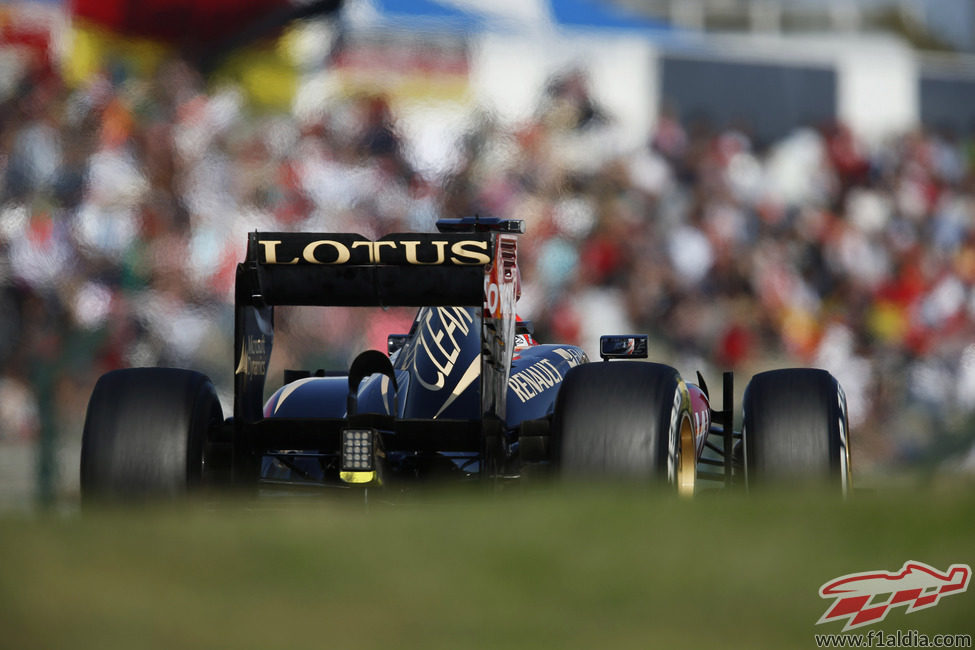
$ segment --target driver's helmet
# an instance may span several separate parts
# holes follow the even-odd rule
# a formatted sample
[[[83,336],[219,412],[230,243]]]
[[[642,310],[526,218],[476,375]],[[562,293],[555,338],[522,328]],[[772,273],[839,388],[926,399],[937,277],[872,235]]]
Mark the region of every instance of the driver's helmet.
[[[515,350],[533,346],[540,344],[533,338],[533,328],[531,322],[523,320],[519,315],[516,319]]]

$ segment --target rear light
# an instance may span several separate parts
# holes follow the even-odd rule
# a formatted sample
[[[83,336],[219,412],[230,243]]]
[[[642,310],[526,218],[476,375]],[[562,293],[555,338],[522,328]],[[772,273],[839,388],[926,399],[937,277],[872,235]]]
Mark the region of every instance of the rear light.
[[[344,429],[342,433],[341,472],[374,472],[376,467],[376,431],[372,429]]]

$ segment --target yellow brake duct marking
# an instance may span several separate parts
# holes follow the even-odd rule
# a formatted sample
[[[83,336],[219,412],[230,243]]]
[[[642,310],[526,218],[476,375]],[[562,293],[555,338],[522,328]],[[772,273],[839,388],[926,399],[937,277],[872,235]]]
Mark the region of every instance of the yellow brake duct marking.
[[[381,482],[376,471],[342,471],[340,474],[340,478],[344,483],[359,484],[381,484]]]

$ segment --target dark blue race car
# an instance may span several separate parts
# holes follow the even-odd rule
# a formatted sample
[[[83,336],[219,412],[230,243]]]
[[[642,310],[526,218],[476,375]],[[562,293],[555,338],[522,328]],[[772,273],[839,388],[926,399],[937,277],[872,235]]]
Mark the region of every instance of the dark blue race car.
[[[821,481],[847,491],[850,486],[850,446],[844,393],[834,378],[822,369],[785,369],[756,374],[745,391],[741,431],[734,431],[733,380],[729,372],[723,376],[723,409],[713,409],[703,377],[689,383],[671,366],[647,362],[647,336],[628,334],[603,336],[600,353],[605,361],[592,363],[580,347],[535,342],[530,325],[517,319],[516,304],[521,289],[516,246],[523,222],[483,217],[438,221],[439,233],[389,235],[374,241],[355,234],[252,233],[236,276],[233,416],[225,419],[210,379],[189,369],[130,368],[105,374],[93,390],[85,423],[81,464],[84,496],[177,495],[207,485],[380,488],[395,492],[427,479],[498,481],[537,475],[643,480],[667,485],[689,495],[702,481],[746,484],[779,479]],[[389,335],[387,351],[366,350],[343,371],[286,371],[282,385],[264,402],[276,305],[420,307],[409,333]]]

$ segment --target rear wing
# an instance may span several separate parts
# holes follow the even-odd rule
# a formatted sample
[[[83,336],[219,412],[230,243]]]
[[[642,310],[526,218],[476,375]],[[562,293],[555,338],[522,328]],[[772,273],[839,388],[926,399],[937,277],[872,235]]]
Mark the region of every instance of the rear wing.
[[[366,306],[475,306],[482,303],[484,288],[484,269],[492,264],[496,233],[395,234],[373,241],[356,234],[270,233],[253,232],[249,236],[246,260],[237,271],[237,302],[271,305]]]
[[[254,422],[262,418],[264,385],[273,342],[275,305],[343,306],[484,306],[482,322],[482,413],[504,420],[506,387],[511,362],[516,317],[515,306],[519,289],[516,234],[524,231],[520,221],[460,219],[438,222],[438,226],[450,232],[394,234],[371,240],[358,234],[250,232],[245,260],[237,267],[235,297],[235,419],[239,422]]]

